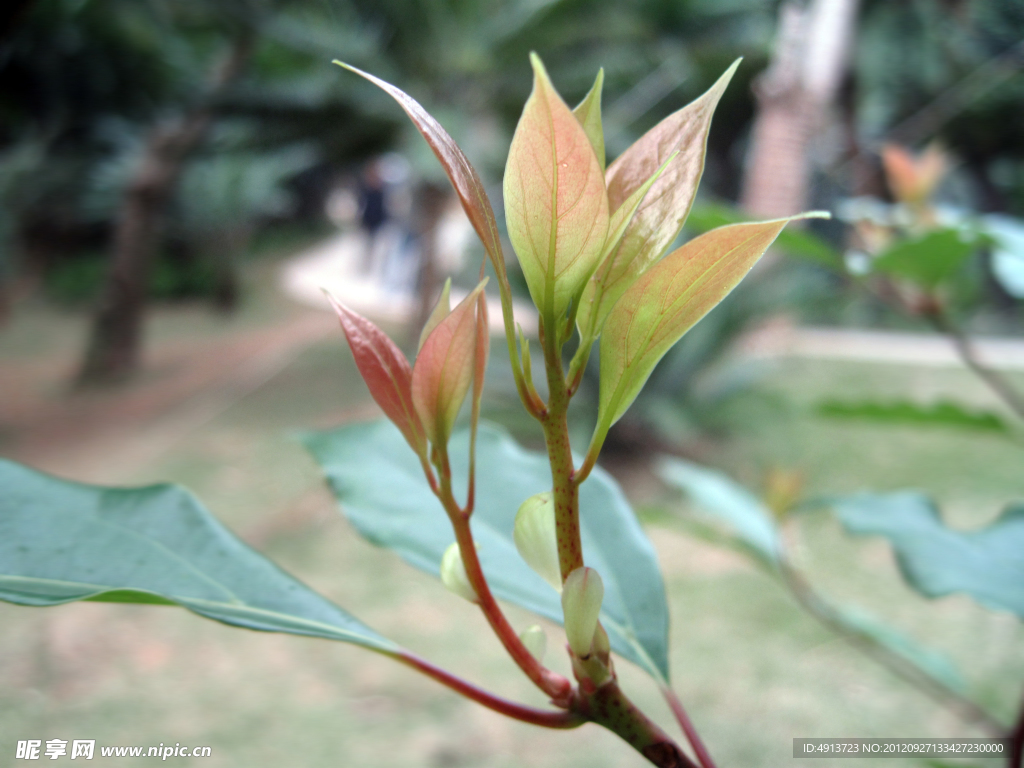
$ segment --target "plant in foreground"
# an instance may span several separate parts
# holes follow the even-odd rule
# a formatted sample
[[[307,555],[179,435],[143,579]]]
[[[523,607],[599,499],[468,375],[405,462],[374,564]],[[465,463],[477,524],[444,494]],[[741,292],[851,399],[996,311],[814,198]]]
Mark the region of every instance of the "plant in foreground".
[[[701,174],[712,113],[738,62],[702,97],[662,121],[606,168],[600,111],[602,75],[580,105],[570,110],[553,87],[539,58],[533,56],[534,84],[511,145],[504,180],[506,227],[539,314],[539,344],[548,398],[534,384],[531,345],[515,322],[497,222],[478,175],[454,141],[414,99],[384,81],[348,66],[389,93],[403,107],[443,165],[488,255],[500,293],[506,340],[518,395],[543,432],[547,456],[529,455],[492,427],[478,425],[489,340],[483,264],[479,285],[453,309],[446,290],[425,326],[414,365],[373,323],[333,301],[352,353],[374,399],[393,424],[356,425],[306,439],[359,532],[436,574],[456,593],[477,605],[513,660],[554,705],[540,710],[496,697],[394,644],[243,547],[180,489],[103,490],[55,481],[11,464],[0,464],[0,478],[12,491],[0,504],[0,597],[21,604],[48,605],[80,599],[180,604],[208,617],[251,628],[311,635],[352,642],[397,659],[504,715],[545,727],[570,728],[589,721],[605,726],[658,766],[695,765],[664,731],[633,705],[619,686],[611,651],[647,669],[659,684],[702,766],[714,765],[668,681],[666,599],[652,550],[614,483],[595,466],[607,432],[633,402],[661,358],[686,332],[731,291],[792,219],[733,224],[706,233],[665,255],[687,218]],[[597,423],[588,450],[578,466],[570,448],[567,415],[595,342],[600,342],[600,385]],[[544,665],[544,632],[535,626],[515,631],[496,600],[501,596],[564,624],[573,681]],[[471,411],[469,433],[454,433],[456,418],[467,396]],[[437,501],[449,518],[450,534],[438,523]],[[575,337],[576,347],[566,366],[565,347]],[[79,556],[70,561],[57,555],[73,547]]]

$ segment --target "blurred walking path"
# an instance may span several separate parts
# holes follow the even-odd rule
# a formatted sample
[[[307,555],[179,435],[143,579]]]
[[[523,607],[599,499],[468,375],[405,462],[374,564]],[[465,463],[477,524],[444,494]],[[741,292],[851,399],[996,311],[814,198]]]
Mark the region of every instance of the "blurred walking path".
[[[323,293],[324,288],[348,307],[378,322],[405,323],[413,320],[419,310],[419,296],[413,288],[397,289],[389,287],[386,279],[389,271],[386,267],[378,273],[366,273],[362,269],[364,243],[357,232],[343,232],[304,252],[298,254],[281,269],[280,277],[282,290],[291,298],[306,305],[329,310],[329,304]],[[513,304],[514,317],[528,335],[537,336],[537,314],[532,304],[517,299]],[[496,287],[487,293],[491,335],[504,335],[500,300],[496,294]],[[453,287],[451,297],[453,305],[465,298],[467,291]],[[443,242],[439,250],[444,250],[446,246]]]
[[[337,330],[336,319],[326,314],[305,310],[274,326],[241,330],[211,339],[182,338],[151,345],[146,357],[146,368],[137,379],[116,388],[71,393],[58,391],[67,382],[67,359],[62,357],[0,366],[0,424],[4,425],[4,456],[56,474],[98,482],[113,482],[159,457],[162,453],[282,371],[307,347]]]
[[[784,324],[770,324],[747,335],[739,343],[739,353],[757,357],[793,357],[813,359],[842,360],[933,367],[962,367],[963,363],[949,339],[936,334],[808,327],[802,328]],[[1012,338],[977,338],[973,343],[982,361],[992,368],[1007,370],[1024,370],[1024,340]]]

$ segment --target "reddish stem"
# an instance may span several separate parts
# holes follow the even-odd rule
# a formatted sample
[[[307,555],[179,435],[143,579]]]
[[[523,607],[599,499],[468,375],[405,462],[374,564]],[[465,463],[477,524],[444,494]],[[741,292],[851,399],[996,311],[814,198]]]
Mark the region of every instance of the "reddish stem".
[[[450,476],[442,474],[439,497],[449,516],[456,536],[468,580],[476,593],[480,607],[493,630],[511,657],[527,676],[559,706],[567,707],[570,701],[572,686],[568,679],[547,669],[530,653],[506,618],[491,591],[484,575],[472,536],[469,521],[469,512],[459,508],[451,492]]]
[[[667,685],[663,685],[662,691],[684,733],[700,763],[703,768],[716,768],[715,764],[683,706],[677,694]]]
[[[1009,762],[1008,764],[1009,768],[1024,768],[1024,702],[1022,702],[1021,708],[1015,725],[1009,736],[1011,740]]]
[[[392,657],[417,670],[468,698],[496,712],[521,721],[548,728],[567,729],[581,725],[585,721],[578,713],[562,710],[552,711],[533,708],[499,697],[409,652],[403,651]]]

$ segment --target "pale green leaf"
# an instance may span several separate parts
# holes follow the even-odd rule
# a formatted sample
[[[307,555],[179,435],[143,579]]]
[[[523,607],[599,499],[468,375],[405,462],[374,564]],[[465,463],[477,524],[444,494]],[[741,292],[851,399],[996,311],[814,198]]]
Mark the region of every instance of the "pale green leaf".
[[[525,106],[510,147],[503,183],[507,228],[533,299],[549,332],[555,332],[574,297],[579,295],[600,259],[609,225],[609,209],[602,171],[585,130],[555,90],[540,60],[534,54],[531,58],[534,69],[534,88]]]
[[[582,125],[598,159],[602,173],[606,168],[606,155],[601,112],[602,91],[604,78],[604,71],[602,67],[598,73],[591,89],[581,102],[573,109],[573,113]]]
[[[972,531],[958,531],[945,526],[933,501],[922,494],[910,491],[886,494],[863,493],[830,501],[843,524],[850,532],[861,535],[880,535],[887,538],[895,550],[901,571],[909,584],[927,597],[939,597],[963,591],[987,607],[1012,612],[1024,619],[1024,504],[1010,505],[990,526]]]
[[[311,636],[352,643],[393,655],[402,649],[275,566],[228,531],[187,491],[171,484],[119,490],[59,480],[8,461],[0,461],[0,599],[27,606],[49,606],[80,600],[175,604],[220,622],[250,629]],[[407,453],[413,455],[399,435],[398,439]]]
[[[323,468],[344,513],[361,534],[375,544],[395,550],[407,562],[437,576],[443,555],[453,537],[446,515],[428,487],[417,457],[406,447],[399,432],[388,422],[378,421],[305,436],[304,441]],[[605,590],[601,619],[615,651],[660,679],[668,677],[668,614],[664,587],[654,551],[617,484],[603,471],[597,468],[580,490],[580,521],[585,562],[602,574]],[[524,451],[506,433],[491,425],[481,424],[477,444],[477,474],[476,507],[471,523],[482,566],[495,595],[560,623],[563,614],[559,593],[534,572],[518,554],[512,537],[517,510],[524,499],[551,488],[551,474],[546,455]],[[468,432],[453,434],[450,446],[454,488],[464,487],[467,470]]]

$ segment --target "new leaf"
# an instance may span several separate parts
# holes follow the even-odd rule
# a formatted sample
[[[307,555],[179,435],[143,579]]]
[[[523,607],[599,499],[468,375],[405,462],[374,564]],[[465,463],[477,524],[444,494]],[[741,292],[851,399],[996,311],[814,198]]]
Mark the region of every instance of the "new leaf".
[[[621,297],[607,318],[600,345],[600,397],[598,428],[605,430],[618,420],[635,398],[660,359],[687,331],[729,293],[763,254],[790,218],[765,222],[732,225],[709,232],[685,244],[644,273]]]
[[[606,175],[607,191],[610,209],[616,211],[652,177],[673,153],[679,152],[647,193],[621,238],[617,247],[602,264],[594,278],[594,289],[591,293],[592,328],[599,330],[605,317],[630,284],[664,253],[680,232],[692,205],[704,167],[707,139],[713,113],[738,64],[737,59],[708,91],[685,107],[667,117],[638,140],[608,167]]]
[[[358,368],[374,399],[391,421],[395,423],[416,453],[423,456],[425,449],[424,427],[414,407],[412,391],[412,370],[404,354],[384,332],[370,321],[344,306],[328,293],[328,299],[336,312]]]
[[[445,445],[470,386],[476,377],[482,378],[482,370],[478,372],[477,360],[479,315],[477,301],[486,282],[486,278],[438,324],[426,339],[418,355],[412,373],[411,390],[413,404],[429,439],[436,446]]]
[[[534,68],[534,86],[516,130],[510,149],[503,185],[508,233],[517,254],[533,300],[553,334],[557,319],[564,316],[573,298],[578,295],[593,272],[601,255],[609,223],[609,209],[601,167],[586,131],[553,87],[540,60],[535,55],[530,57]]]

